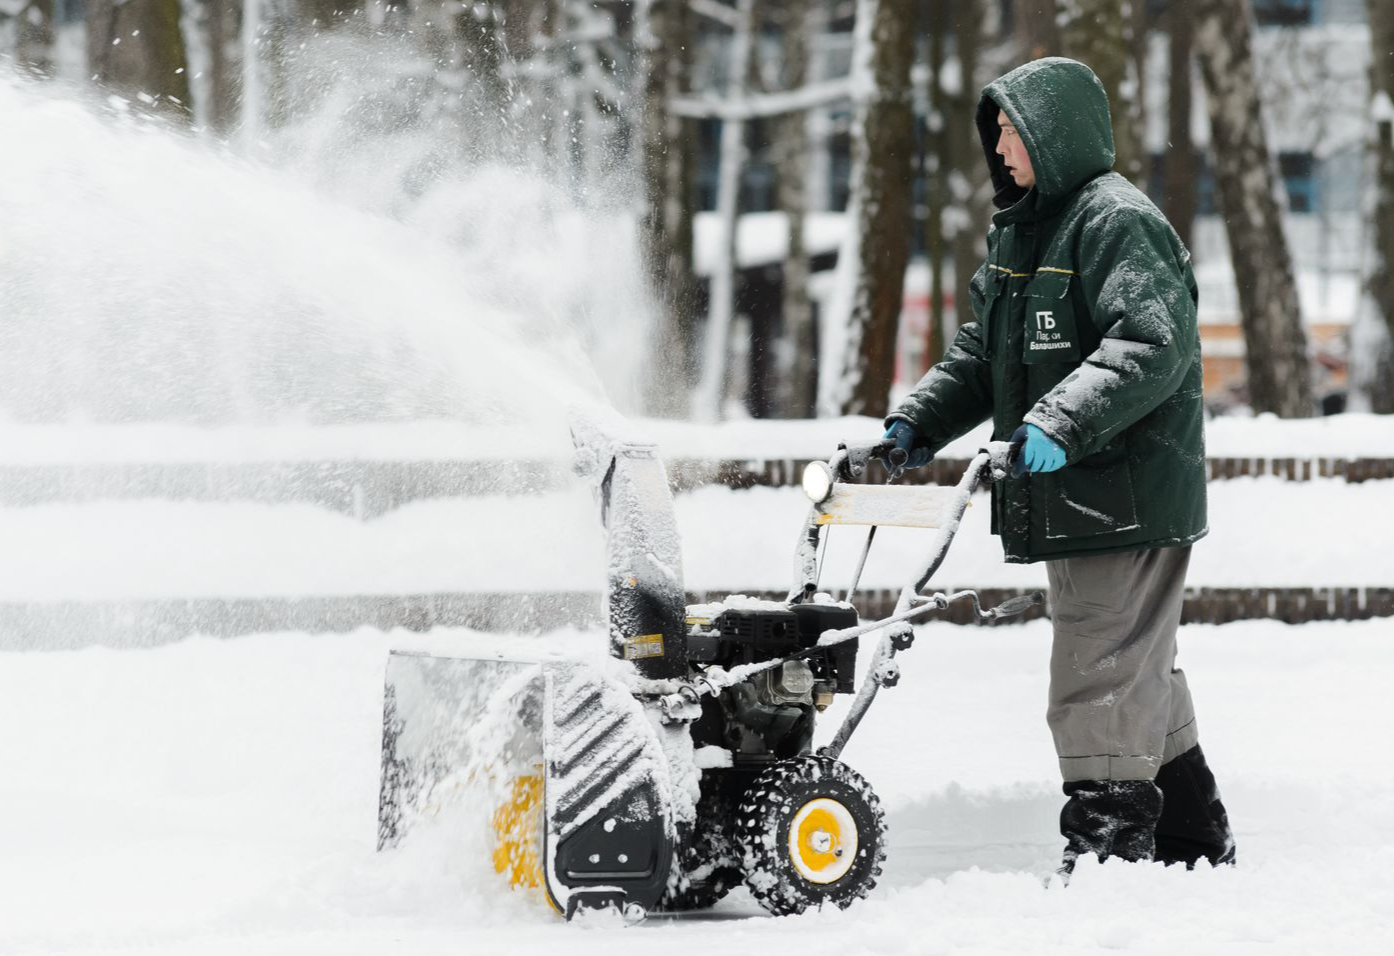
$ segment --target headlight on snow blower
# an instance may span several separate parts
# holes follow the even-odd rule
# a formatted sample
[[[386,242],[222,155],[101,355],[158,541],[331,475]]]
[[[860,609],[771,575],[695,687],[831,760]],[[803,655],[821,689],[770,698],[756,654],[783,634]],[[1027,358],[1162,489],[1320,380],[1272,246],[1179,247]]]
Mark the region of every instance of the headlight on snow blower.
[[[813,461],[808,464],[804,470],[802,478],[802,486],[805,493],[814,504],[821,504],[830,497],[833,489],[834,480],[832,472],[828,464],[821,461]]]

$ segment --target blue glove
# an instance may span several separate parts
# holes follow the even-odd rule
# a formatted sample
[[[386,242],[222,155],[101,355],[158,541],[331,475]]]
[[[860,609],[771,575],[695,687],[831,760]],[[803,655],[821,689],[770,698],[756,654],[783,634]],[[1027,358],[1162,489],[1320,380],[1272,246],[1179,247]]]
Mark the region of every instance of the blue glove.
[[[1039,428],[1033,424],[1024,424],[1012,435],[1012,443],[1020,446],[1013,468],[1013,476],[1018,477],[1026,473],[1044,473],[1056,471],[1065,464],[1066,456],[1065,451]]]
[[[913,426],[901,419],[893,422],[886,432],[883,440],[894,442],[896,447],[906,452],[908,456],[906,467],[915,468],[925,466],[934,458],[926,447],[914,447],[919,437]]]

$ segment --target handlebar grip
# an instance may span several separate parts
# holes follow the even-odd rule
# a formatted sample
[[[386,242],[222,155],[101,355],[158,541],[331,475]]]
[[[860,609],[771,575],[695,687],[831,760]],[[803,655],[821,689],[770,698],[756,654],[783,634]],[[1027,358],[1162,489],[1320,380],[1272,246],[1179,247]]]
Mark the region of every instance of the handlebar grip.
[[[1011,616],[1027,611],[1032,607],[1044,603],[1044,595],[1040,592],[1032,592],[1032,593],[1011,598],[992,608],[989,614],[994,619]]]

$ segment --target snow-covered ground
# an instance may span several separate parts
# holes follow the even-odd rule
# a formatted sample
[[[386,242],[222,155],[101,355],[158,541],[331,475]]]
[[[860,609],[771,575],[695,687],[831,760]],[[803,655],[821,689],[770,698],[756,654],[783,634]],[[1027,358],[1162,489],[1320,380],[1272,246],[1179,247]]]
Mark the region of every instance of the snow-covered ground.
[[[578,486],[570,491],[527,497],[488,496],[414,502],[367,522],[314,506],[154,501],[106,502],[0,509],[0,601],[104,600],[185,597],[252,597],[455,592],[531,592],[599,590],[604,562],[598,513],[589,492]],[[1394,513],[1394,482],[1290,481],[1257,477],[1210,483],[1211,536],[1194,547],[1189,583],[1206,586],[1389,586],[1394,580],[1387,516]],[[711,486],[676,497],[686,585],[692,590],[781,589],[791,585],[793,546],[809,506],[798,488],[756,488],[740,491]],[[954,586],[1044,586],[1042,566],[1003,565],[999,541],[990,535],[988,498],[980,495],[969,510],[937,582]],[[899,587],[924,558],[933,536],[929,531],[886,528],[879,535],[862,581],[869,587]],[[835,590],[848,584],[865,530],[839,527],[832,531],[823,582]]]
[[[386,856],[374,853],[382,673],[391,634],[263,635],[227,641],[196,639],[151,650],[0,654],[0,793],[0,953],[303,954],[707,952],[897,953],[1143,953],[1388,954],[1394,925],[1394,778],[1386,758],[1394,648],[1387,621],[1288,627],[1268,622],[1183,628],[1181,657],[1195,693],[1206,746],[1237,830],[1239,867],[1190,873],[1151,865],[1084,865],[1069,889],[1041,885],[1057,856],[1058,783],[1044,718],[1048,626],[1036,623],[997,631],[928,625],[903,659],[904,681],[882,696],[845,754],[885,798],[891,829],[890,861],[880,890],[853,910],[768,919],[740,891],[707,918],[653,920],[639,927],[561,925],[545,908],[505,891],[463,846],[423,841]],[[595,634],[561,635],[582,644]],[[463,631],[436,637],[472,641]]]

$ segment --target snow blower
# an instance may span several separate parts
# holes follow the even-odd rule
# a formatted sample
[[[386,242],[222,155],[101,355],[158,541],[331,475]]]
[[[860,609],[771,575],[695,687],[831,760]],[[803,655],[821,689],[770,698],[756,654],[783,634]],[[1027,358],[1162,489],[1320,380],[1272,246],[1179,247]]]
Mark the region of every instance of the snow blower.
[[[607,541],[609,657],[596,660],[494,658],[453,651],[391,652],[386,672],[378,849],[391,848],[472,789],[490,801],[493,869],[515,887],[535,890],[569,918],[584,910],[614,907],[633,920],[649,912],[708,908],[741,883],[772,914],[794,914],[828,903],[844,908],[873,889],[885,856],[885,823],[876,793],[840,756],[879,691],[900,679],[895,656],[914,641],[912,621],[965,599],[985,623],[1018,613],[1043,600],[1035,593],[983,610],[974,591],[921,593],[942,562],[974,490],[1007,472],[1017,446],[998,442],[976,455],[957,487],[858,484],[873,458],[883,460],[893,482],[905,464],[904,453],[885,443],[849,448],[806,468],[802,485],[812,504],[796,550],[794,586],[783,603],[732,596],[723,602],[685,607],[679,541],[666,472],[654,446],[615,439],[612,432],[587,420],[573,425],[578,471],[595,485]],[[851,600],[878,526],[938,529],[924,565],[903,588],[892,615],[863,624]],[[818,545],[830,525],[867,525],[869,534],[846,601],[819,591]],[[838,694],[853,695],[845,718],[828,745],[813,749],[816,721]],[[856,682],[858,642],[868,635],[880,635],[867,676]]]

